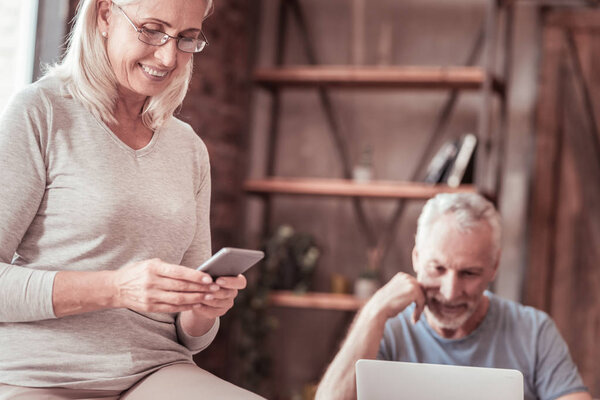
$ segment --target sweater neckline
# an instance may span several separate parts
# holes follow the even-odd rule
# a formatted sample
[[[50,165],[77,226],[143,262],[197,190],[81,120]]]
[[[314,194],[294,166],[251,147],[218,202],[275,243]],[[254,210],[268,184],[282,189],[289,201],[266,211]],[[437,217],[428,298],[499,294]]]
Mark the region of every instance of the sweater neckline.
[[[125,151],[137,158],[144,156],[148,154],[153,150],[155,146],[161,131],[161,128],[154,130],[151,140],[143,147],[139,149],[135,149],[131,147],[121,140],[108,126],[105,122],[95,116],[93,116],[98,123],[101,127],[118,146]]]

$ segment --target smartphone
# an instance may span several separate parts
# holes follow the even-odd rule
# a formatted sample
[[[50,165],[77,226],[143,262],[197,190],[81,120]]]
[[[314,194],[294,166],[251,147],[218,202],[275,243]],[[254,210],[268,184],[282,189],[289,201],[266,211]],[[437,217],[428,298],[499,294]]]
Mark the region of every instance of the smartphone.
[[[224,247],[196,269],[208,273],[213,277],[228,276],[236,276],[244,272],[263,258],[265,254],[261,251],[228,247]]]

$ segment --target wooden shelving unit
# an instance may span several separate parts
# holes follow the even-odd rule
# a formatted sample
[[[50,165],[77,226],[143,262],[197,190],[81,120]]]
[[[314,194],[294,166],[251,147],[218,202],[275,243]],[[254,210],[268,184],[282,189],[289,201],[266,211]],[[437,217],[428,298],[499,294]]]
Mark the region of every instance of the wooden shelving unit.
[[[464,185],[454,188],[447,185],[436,185],[414,182],[376,181],[362,183],[344,179],[304,178],[268,178],[264,179],[247,180],[244,184],[244,190],[249,193],[256,194],[308,195],[334,197],[354,197],[388,199],[428,199],[439,193],[454,192],[475,192],[476,188],[472,185]]]
[[[486,9],[480,29],[472,38],[469,52],[454,65],[422,66],[387,65],[383,66],[349,65],[321,65],[315,49],[321,38],[313,37],[310,27],[311,21],[305,14],[302,0],[280,0],[276,28],[273,59],[271,66],[257,68],[253,74],[254,83],[266,91],[270,98],[264,148],[259,154],[265,158],[265,170],[259,176],[245,181],[243,187],[246,193],[260,199],[263,209],[259,230],[263,238],[275,226],[273,218],[282,219],[282,211],[295,212],[286,204],[281,210],[276,207],[277,202],[287,203],[283,196],[298,198],[310,196],[316,199],[335,198],[350,205],[357,223],[357,230],[363,236],[366,254],[378,254],[374,268],[380,267],[387,251],[393,247],[396,231],[404,210],[411,200],[426,200],[440,193],[455,192],[480,192],[492,199],[497,197],[500,182],[495,173],[502,170],[501,160],[507,113],[507,86],[509,57],[504,57],[500,67],[498,42],[504,42],[506,55],[511,37],[500,37],[504,25],[509,33],[512,17],[507,8],[516,0],[485,0]],[[411,91],[410,96],[423,92],[438,91],[447,94],[446,99],[439,109],[433,110],[431,132],[422,132],[426,143],[419,151],[416,164],[407,171],[407,181],[378,180],[365,182],[351,180],[356,166],[351,157],[351,136],[344,132],[337,107],[337,99],[346,90],[354,91],[349,95],[378,91]],[[291,149],[280,144],[282,129],[298,129],[297,125],[284,125],[282,120],[288,111],[284,106],[286,99],[285,91],[289,90],[310,92],[310,99],[320,105],[334,152],[331,156],[339,161],[338,175],[318,178],[303,176],[301,171],[295,171],[296,177],[282,177],[278,151]],[[475,185],[450,186],[423,183],[428,166],[443,140],[448,140],[449,122],[462,92],[480,96],[475,127],[471,128],[477,139],[476,161],[473,169]],[[359,311],[366,301],[347,294],[312,292],[300,295],[290,291],[271,291],[268,305],[293,312],[300,310],[342,312],[334,318],[348,325],[354,312]],[[306,65],[286,65],[286,60],[293,59],[286,54],[291,26],[296,27],[300,42],[292,42],[306,58]],[[381,208],[393,206],[385,223],[375,220],[367,207],[379,207],[372,201],[384,201],[395,204],[382,204]],[[340,263],[335,273],[357,272],[358,268]],[[453,139],[466,132],[452,132]],[[320,290],[326,290],[322,281]]]
[[[270,304],[274,306],[296,308],[317,309],[328,310],[351,311],[358,311],[366,301],[347,294],[322,293],[312,292],[314,293],[299,294],[289,291],[275,291],[270,294],[269,299]]]
[[[449,89],[478,90],[482,88],[487,78],[485,70],[479,67],[450,67],[428,66],[362,67],[333,65],[331,66],[288,66],[277,68],[262,68],[255,71],[254,76],[255,82],[266,87],[321,87],[367,89],[436,89],[440,90]],[[500,94],[504,94],[504,85],[498,78],[490,77],[493,83],[493,89]]]

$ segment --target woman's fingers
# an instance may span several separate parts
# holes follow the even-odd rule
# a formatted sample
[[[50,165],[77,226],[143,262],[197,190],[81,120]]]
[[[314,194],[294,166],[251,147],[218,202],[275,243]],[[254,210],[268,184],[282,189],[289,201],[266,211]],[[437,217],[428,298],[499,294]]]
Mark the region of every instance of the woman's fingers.
[[[217,291],[220,289],[219,285],[212,283],[208,284],[191,282],[186,280],[171,279],[167,278],[161,278],[156,283],[156,288],[168,291],[183,292],[199,292],[208,293]]]
[[[234,299],[232,298],[227,298],[223,299],[206,299],[201,302],[202,305],[209,306],[215,308],[219,308],[228,309],[232,307],[234,303]]]
[[[208,284],[213,283],[212,278],[207,274],[201,271],[177,265],[165,263],[161,261],[160,262],[153,264],[151,268],[154,268],[154,272],[159,276],[169,278],[186,281],[199,284]]]
[[[237,296],[238,292],[238,290],[234,289],[219,289],[221,290],[211,293],[205,294],[204,296],[204,300],[214,300],[233,299]]]
[[[216,280],[216,284],[217,284],[223,288],[240,290],[245,288],[247,283],[246,278],[241,274],[234,277],[220,277]]]

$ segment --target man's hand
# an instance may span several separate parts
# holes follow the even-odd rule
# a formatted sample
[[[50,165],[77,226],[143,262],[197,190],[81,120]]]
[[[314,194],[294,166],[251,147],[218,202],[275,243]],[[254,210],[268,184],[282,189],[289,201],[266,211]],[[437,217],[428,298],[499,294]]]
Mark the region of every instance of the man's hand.
[[[385,285],[377,291],[364,307],[372,312],[380,316],[386,321],[401,312],[413,302],[417,305],[412,316],[413,323],[419,320],[420,316],[424,309],[426,300],[424,292],[422,288],[415,277],[405,273],[399,272]]]

